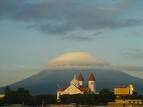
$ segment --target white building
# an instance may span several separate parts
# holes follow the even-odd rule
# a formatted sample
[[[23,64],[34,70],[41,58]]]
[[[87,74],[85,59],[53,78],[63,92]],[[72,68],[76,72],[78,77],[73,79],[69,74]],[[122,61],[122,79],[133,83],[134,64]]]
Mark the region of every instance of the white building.
[[[57,101],[61,100],[60,99],[60,96],[63,95],[67,94],[71,95],[78,94],[84,94],[93,93],[93,95],[96,91],[95,82],[95,78],[93,74],[94,73],[90,73],[88,80],[88,86],[83,86],[84,82],[84,78],[83,77],[81,72],[78,77],[77,79],[75,75],[74,77],[71,81],[69,86],[65,88],[61,88],[57,90]]]

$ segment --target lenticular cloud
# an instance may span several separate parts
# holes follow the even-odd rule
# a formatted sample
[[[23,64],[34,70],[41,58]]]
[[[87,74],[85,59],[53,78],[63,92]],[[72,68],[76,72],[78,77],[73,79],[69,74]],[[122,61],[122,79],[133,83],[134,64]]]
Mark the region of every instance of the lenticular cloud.
[[[56,58],[52,59],[54,60],[49,61],[48,66],[50,68],[69,68],[78,67],[76,68],[80,67],[78,68],[85,67],[89,67],[93,68],[97,66],[104,66],[109,65],[109,63],[92,55],[87,53],[81,52],[71,52],[73,53],[68,53],[61,55]]]

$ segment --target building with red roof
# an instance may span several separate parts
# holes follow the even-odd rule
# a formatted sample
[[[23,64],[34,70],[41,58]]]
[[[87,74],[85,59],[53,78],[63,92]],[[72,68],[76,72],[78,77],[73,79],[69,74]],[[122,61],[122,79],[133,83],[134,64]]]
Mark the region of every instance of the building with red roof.
[[[86,94],[90,93],[91,95],[91,93],[95,94],[95,78],[93,73],[90,73],[88,80],[88,86],[83,86],[84,79],[82,74],[81,71],[78,77],[74,76],[74,77],[71,81],[69,86],[64,88],[59,88],[57,91],[57,100],[59,101],[61,95],[70,94],[68,95],[81,94]]]

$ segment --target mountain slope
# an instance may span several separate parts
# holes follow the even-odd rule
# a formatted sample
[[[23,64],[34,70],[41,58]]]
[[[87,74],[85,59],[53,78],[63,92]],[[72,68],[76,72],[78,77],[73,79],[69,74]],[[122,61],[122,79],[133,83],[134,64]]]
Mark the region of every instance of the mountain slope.
[[[33,94],[41,94],[52,93],[56,93],[56,91],[58,87],[62,87],[69,86],[70,80],[73,78],[74,74],[79,74],[80,70],[74,69],[66,69],[64,70],[44,70],[39,73],[24,80],[11,85],[11,87],[15,88],[22,87],[29,89]],[[86,86],[87,84],[87,82],[88,76],[91,70],[94,74],[96,79],[96,83],[97,87],[96,87],[98,91],[103,88],[107,88],[112,89],[117,86],[126,85],[130,85],[128,84],[133,83],[135,87],[135,91],[136,90],[141,93],[143,92],[142,82],[143,80],[141,79],[136,78],[119,71],[108,70],[102,69],[85,69],[87,70],[82,70],[83,75],[85,80],[84,83]]]

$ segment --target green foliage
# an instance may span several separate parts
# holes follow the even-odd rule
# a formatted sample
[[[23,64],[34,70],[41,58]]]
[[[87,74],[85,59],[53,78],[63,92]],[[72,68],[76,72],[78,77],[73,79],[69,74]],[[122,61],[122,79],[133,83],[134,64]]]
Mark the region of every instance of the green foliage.
[[[56,102],[56,95],[46,95],[32,96],[29,92],[29,91],[23,88],[18,88],[17,90],[13,90],[8,87],[6,87],[4,91],[5,95],[6,95],[4,99],[1,102],[1,104],[22,104],[23,102],[28,105],[40,105],[45,104],[43,105],[50,104],[55,104]],[[102,89],[104,90],[101,90],[99,94],[87,94],[81,95],[83,94],[69,95],[64,95],[60,96],[61,100],[61,103],[64,104],[68,104],[73,103],[85,105],[96,105],[107,104],[107,102],[112,101],[114,101],[115,97],[113,93],[114,92],[112,92],[107,89]]]
[[[82,105],[86,104],[90,105],[94,104],[98,104],[97,99],[98,99],[98,95],[90,94],[81,95],[83,94],[77,94],[75,95],[64,95],[60,97],[61,99],[61,103],[66,104],[74,103],[79,104],[84,104]]]
[[[32,96],[29,92],[29,91],[23,88],[18,88],[15,93],[17,100],[18,98],[17,102],[20,103],[25,103],[23,102],[27,103],[25,102],[29,103],[32,97]]]
[[[99,94],[87,94],[81,95],[83,94],[73,95],[63,95],[59,98],[61,99],[61,103],[66,104],[74,103],[78,104],[82,104],[85,105],[83,104],[92,105],[100,105],[98,104],[102,105],[100,104],[106,105],[109,101],[113,101],[115,100],[115,96],[113,92],[112,92],[107,89],[102,89]]]
[[[33,101],[31,103],[32,105],[36,104],[37,105],[42,105],[43,104],[44,105],[49,104],[53,104],[57,103],[56,96],[57,95],[52,95],[48,94],[50,95],[45,95],[33,96]]]
[[[29,92],[29,91],[23,88],[18,88],[17,90],[13,90],[8,87],[5,87],[4,92],[5,96],[2,100],[1,102],[5,104],[13,104],[11,103],[21,104],[25,102],[29,103],[32,97],[32,96]]]
[[[23,103],[27,105],[37,106],[38,105],[55,104],[57,103],[56,99],[56,95],[46,95],[32,96],[29,91],[23,88],[18,88],[17,90],[13,90],[9,87],[5,87],[4,92],[4,93],[6,96],[2,99],[0,101],[0,105],[9,104],[21,104]],[[98,93],[100,94],[87,94],[81,95],[83,94],[69,95],[64,95],[60,96],[61,102],[59,103],[64,104],[70,104],[72,103],[86,105],[105,105],[109,102],[111,102],[115,100],[115,96],[113,92],[107,89],[103,89]],[[125,96],[122,98],[131,99],[142,99],[143,97],[142,95],[138,95],[138,93],[137,92],[133,92],[135,93],[131,96]]]
[[[114,101],[116,97],[113,92],[112,92],[107,89],[102,89],[99,93],[100,99],[101,101],[99,102],[105,103],[109,102],[113,102]]]
[[[0,105],[2,105],[7,104],[5,105],[14,104],[19,104],[34,105],[41,105],[42,103],[45,104],[55,104],[56,102],[56,95],[46,95],[32,96],[29,91],[23,88],[18,88],[17,90],[13,90],[9,87],[5,87],[4,92],[5,96],[4,98],[0,100]]]

